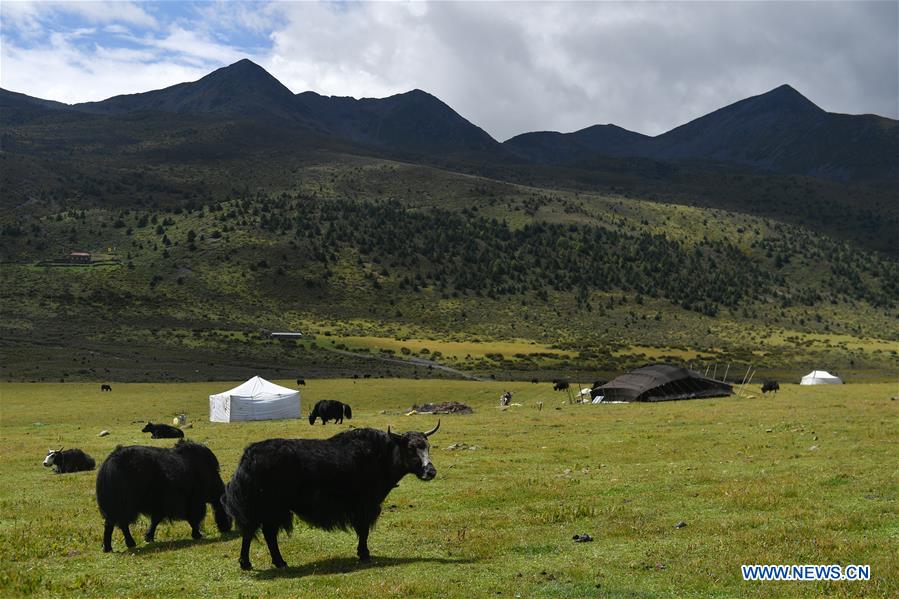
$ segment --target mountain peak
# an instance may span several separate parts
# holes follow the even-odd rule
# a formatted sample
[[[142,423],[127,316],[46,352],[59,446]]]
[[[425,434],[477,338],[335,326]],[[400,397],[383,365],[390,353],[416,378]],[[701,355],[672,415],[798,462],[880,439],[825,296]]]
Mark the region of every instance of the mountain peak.
[[[771,109],[795,112],[824,112],[823,110],[788,84],[783,84],[765,93],[746,99],[745,102]]]

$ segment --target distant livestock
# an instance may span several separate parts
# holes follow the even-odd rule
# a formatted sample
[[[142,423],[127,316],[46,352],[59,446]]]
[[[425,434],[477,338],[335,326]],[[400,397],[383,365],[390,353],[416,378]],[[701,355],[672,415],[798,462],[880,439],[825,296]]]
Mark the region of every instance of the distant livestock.
[[[110,391],[111,393],[112,390],[111,386],[107,384],[102,384],[101,387],[101,392],[108,391]]]
[[[148,422],[142,430],[145,433],[152,433],[151,438],[155,439],[168,438],[183,438],[184,434],[183,431],[173,426],[165,424],[155,424]]]
[[[539,383],[539,380],[537,378],[533,378],[531,381],[531,383],[535,384]]]
[[[569,385],[568,381],[562,380],[554,380],[553,391],[561,391],[569,389]]]
[[[330,420],[334,420],[338,424],[342,424],[343,418],[352,419],[352,414],[351,407],[347,404],[334,400],[321,400],[315,404],[309,415],[309,421],[310,425],[314,425],[317,418],[321,418],[323,426]]]
[[[50,449],[43,462],[44,467],[53,467],[55,473],[60,474],[84,471],[89,471],[95,469],[95,460],[83,451],[77,448],[64,450],[61,448],[57,450]]]
[[[300,378],[296,379],[296,384],[299,386],[305,386],[306,384],[305,380],[303,378]]]
[[[185,520],[190,524],[194,540],[201,538],[200,525],[206,515],[206,503],[212,504],[218,529],[222,532],[230,531],[232,522],[220,503],[225,488],[219,472],[219,463],[213,452],[203,445],[181,439],[172,449],[142,446],[118,446],[103,463],[98,472],[96,484],[97,503],[105,522],[103,541],[103,552],[112,551],[111,538],[114,527],[118,526],[123,533],[126,545],[131,548],[136,545],[128,527],[142,514],[150,517],[150,525],[144,537],[147,542],[153,542],[158,524],[163,520]]]
[[[779,383],[775,380],[765,380],[762,385],[761,390],[763,394],[771,391],[776,394],[779,389]]]
[[[509,406],[511,402],[513,395],[512,391],[504,391],[500,397],[500,406]]]
[[[309,525],[326,530],[353,528],[358,538],[357,555],[361,561],[369,561],[368,535],[381,513],[381,503],[407,473],[427,482],[436,476],[436,470],[430,460],[428,437],[439,429],[440,421],[431,431],[399,434],[366,428],[342,432],[328,439],[271,439],[251,444],[247,447],[225,492],[224,507],[234,519],[243,536],[239,562],[244,571],[252,568],[249,552],[251,542],[261,526],[275,568],[287,567],[276,542],[279,530],[292,531],[294,513]]]

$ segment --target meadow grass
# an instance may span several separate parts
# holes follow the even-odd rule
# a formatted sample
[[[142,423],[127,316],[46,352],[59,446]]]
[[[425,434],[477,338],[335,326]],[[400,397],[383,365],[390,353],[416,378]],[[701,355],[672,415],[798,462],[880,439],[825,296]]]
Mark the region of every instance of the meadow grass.
[[[231,387],[228,383],[116,384],[112,393],[100,393],[98,384],[3,384],[0,389],[0,430],[4,449],[0,468],[0,593],[4,596],[256,596],[611,597],[899,596],[899,517],[896,440],[899,385],[894,383],[812,387],[785,385],[777,396],[620,405],[570,405],[547,384],[374,379],[370,380],[310,380],[302,390],[304,413],[320,398],[340,399],[353,405],[354,420],[311,428],[305,420],[226,424],[208,423],[208,395]],[[235,534],[219,536],[209,515],[204,525],[206,538],[192,542],[185,521],[161,525],[155,542],[127,551],[118,532],[110,555],[101,553],[102,527],[94,496],[95,473],[54,475],[40,465],[48,447],[81,447],[100,461],[118,444],[172,445],[170,440],[151,440],[140,432],[141,420],[167,421],[183,410],[194,424],[187,437],[207,444],[218,456],[226,479],[230,477],[246,443],[269,437],[324,437],[353,426],[423,430],[435,424],[433,416],[403,415],[414,402],[461,400],[476,409],[472,416],[444,416],[431,455],[439,476],[430,483],[407,476],[385,501],[383,515],[370,540],[373,562],[363,566],[356,562],[354,534],[316,531],[301,524],[280,545],[290,568],[274,571],[262,543],[252,545],[253,572],[241,572],[236,561],[240,543]],[[742,582],[739,565],[744,564],[871,564],[870,582]],[[518,405],[502,412],[496,407],[502,390],[511,389]],[[590,533],[593,543],[573,543],[574,533]],[[143,518],[131,530],[140,540],[147,523]],[[452,443],[466,443],[476,449],[448,450]]]

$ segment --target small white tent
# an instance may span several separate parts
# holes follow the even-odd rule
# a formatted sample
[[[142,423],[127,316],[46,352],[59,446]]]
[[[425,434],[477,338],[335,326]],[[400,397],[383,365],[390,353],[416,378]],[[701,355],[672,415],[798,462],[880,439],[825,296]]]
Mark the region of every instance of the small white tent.
[[[834,384],[843,384],[843,381],[838,377],[831,374],[826,371],[814,370],[802,378],[800,384],[805,385]]]
[[[299,391],[277,385],[257,376],[228,391],[209,396],[210,422],[223,422],[301,418]]]

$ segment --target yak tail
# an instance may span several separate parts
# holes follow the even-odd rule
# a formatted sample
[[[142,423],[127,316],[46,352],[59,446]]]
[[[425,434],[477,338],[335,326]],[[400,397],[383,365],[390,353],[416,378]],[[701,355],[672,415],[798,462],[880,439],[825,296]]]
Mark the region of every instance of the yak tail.
[[[224,500],[227,490],[225,487],[221,496],[215,499],[212,504],[216,526],[221,533],[229,532],[232,527],[232,518],[229,514],[224,505]]]
[[[352,419],[352,411],[350,405],[346,404],[343,404],[343,408],[345,417],[348,419]]]
[[[247,490],[246,483],[250,481],[244,481],[240,471],[240,466],[238,466],[238,470],[234,475],[231,481],[225,485],[224,493],[222,494],[220,502],[227,516],[231,517],[238,528],[242,533],[253,532],[258,528],[258,524],[251,522],[249,516],[246,512],[247,503],[252,499],[246,496]],[[216,518],[218,521],[219,515],[216,511]]]

